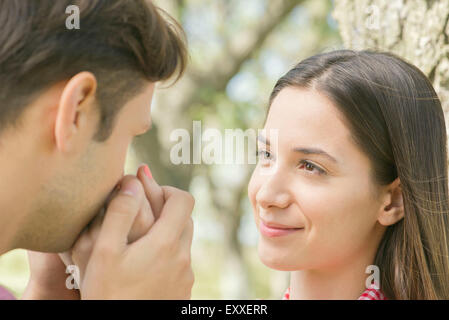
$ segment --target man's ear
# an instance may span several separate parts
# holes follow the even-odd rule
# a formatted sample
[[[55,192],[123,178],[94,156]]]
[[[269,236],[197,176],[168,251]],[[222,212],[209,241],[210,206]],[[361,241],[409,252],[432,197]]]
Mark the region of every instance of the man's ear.
[[[381,225],[388,226],[393,225],[404,217],[403,195],[400,181],[398,176],[392,183],[388,185],[386,189],[385,200],[380,210],[378,220]]]
[[[70,79],[64,88],[59,101],[59,105],[57,110],[55,124],[55,137],[57,148],[63,152],[67,152],[71,150],[76,143],[76,139],[82,135],[78,134],[84,129],[86,129],[87,119],[92,107],[96,92],[97,84],[95,76],[89,72],[81,72]]]

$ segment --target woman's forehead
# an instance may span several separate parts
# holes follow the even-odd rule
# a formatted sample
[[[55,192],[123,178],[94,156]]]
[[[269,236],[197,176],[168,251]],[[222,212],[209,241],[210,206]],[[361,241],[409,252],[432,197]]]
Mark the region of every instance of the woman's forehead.
[[[327,144],[331,145],[336,143],[341,144],[345,142],[349,143],[350,132],[341,119],[341,115],[339,111],[328,98],[314,90],[298,88],[284,88],[273,101],[265,125],[265,129],[274,129],[279,130],[279,137],[283,139],[290,139],[304,141],[317,144]]]
[[[339,110],[327,97],[315,90],[298,88],[284,88],[272,102],[263,133],[267,133],[271,130],[277,130],[277,146],[271,145],[272,150],[278,149],[279,153],[287,153],[294,154],[296,149],[311,149],[323,151],[336,159],[340,169],[346,172],[354,170],[368,170],[370,163],[369,159],[355,142],[349,129],[345,123],[343,116]]]

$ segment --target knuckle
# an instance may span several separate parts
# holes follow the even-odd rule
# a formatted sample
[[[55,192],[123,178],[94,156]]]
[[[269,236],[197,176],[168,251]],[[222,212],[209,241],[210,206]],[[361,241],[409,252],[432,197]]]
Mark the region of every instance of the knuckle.
[[[96,247],[94,252],[96,257],[102,260],[110,260],[115,254],[115,250],[112,245],[107,244],[99,243]]]
[[[194,199],[193,195],[186,191],[182,191],[184,200],[186,203],[188,205],[193,209],[195,202],[195,197]]]
[[[167,236],[162,240],[161,241],[161,249],[167,251],[176,256],[179,250],[180,240],[180,238],[174,235],[169,235],[171,236]]]
[[[191,300],[191,291],[190,290],[186,292],[185,296],[185,300]]]
[[[156,188],[152,188],[152,192],[156,199],[157,198],[162,198],[164,197],[164,193],[162,188],[158,186]]]
[[[171,191],[173,195],[177,198],[178,198],[178,201],[182,201],[185,205],[191,207],[192,209],[195,203],[195,198],[188,192],[187,191],[172,187],[168,187]]]
[[[189,251],[187,252],[182,252],[179,256],[179,264],[181,268],[186,269],[190,269],[191,267],[191,256]]]
[[[148,214],[146,217],[145,226],[151,226],[155,221],[154,216],[152,214]]]
[[[190,269],[189,277],[188,281],[190,288],[193,287],[195,281],[195,277],[194,273],[192,269]]]
[[[165,240],[160,242],[158,248],[159,246],[159,255],[172,251],[173,245],[172,241],[165,239]]]
[[[184,278],[181,280],[183,291],[183,296],[187,297],[187,299],[190,299],[191,295],[191,292],[195,281],[195,277],[193,272],[190,268],[190,271],[184,274]]]
[[[192,269],[189,264],[189,266],[180,270],[177,275],[178,275],[177,282],[182,283],[188,286],[190,286],[190,284],[194,282],[195,278],[194,273]]]
[[[82,237],[76,243],[73,248],[73,252],[79,253],[82,254],[87,252],[91,250],[93,244],[90,238],[88,237]]]
[[[107,209],[107,214],[111,214],[111,213],[119,215],[122,214],[126,214],[131,210],[138,210],[139,204],[139,202],[137,198],[128,196],[128,195],[123,194],[119,194],[111,201]]]
[[[145,229],[151,226],[154,222],[154,216],[148,210],[144,210],[139,213],[137,218],[136,223],[140,228],[144,230]]]
[[[183,232],[184,236],[188,238],[192,238],[193,237],[194,229],[194,224],[192,219],[190,218],[186,223]]]
[[[144,192],[144,188],[141,182],[137,177],[133,176],[128,176],[122,180],[120,190],[122,191],[127,188],[130,184],[133,185],[133,189],[135,189],[139,195],[142,195]],[[123,192],[119,192],[118,195],[122,194],[123,196]]]
[[[118,196],[112,200],[107,209],[107,214],[112,214],[110,213],[119,214],[125,212],[127,212],[130,208],[134,208],[137,207],[137,201],[130,197],[126,196]]]
[[[141,181],[135,176],[130,174],[127,175],[123,176],[121,180],[120,181],[120,185],[122,186],[130,182],[130,181],[139,182]]]
[[[162,189],[161,188],[157,188],[154,193],[155,193],[156,197],[160,199],[163,199],[164,197],[164,193]]]

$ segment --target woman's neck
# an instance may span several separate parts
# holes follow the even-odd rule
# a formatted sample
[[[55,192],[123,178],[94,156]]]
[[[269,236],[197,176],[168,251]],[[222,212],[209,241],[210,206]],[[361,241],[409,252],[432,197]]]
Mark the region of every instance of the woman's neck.
[[[372,274],[366,271],[368,266],[373,265],[378,248],[387,227],[376,224],[376,225],[368,240],[363,247],[359,247],[358,252],[346,258],[343,262],[330,267],[318,269],[308,269],[292,271],[290,279],[290,300],[325,300],[342,299],[357,300],[366,289],[366,280]]]
[[[356,300],[362,293],[366,289],[365,284],[365,280],[370,275],[364,274],[364,268],[355,272],[347,272],[339,273],[311,270],[294,271],[291,275],[290,286],[290,299],[295,300],[326,300],[343,299]]]
[[[347,263],[342,264],[324,269],[316,270],[308,269],[295,271],[291,272],[290,285],[290,299],[295,300],[323,300],[344,299],[357,300],[366,288],[366,280],[371,274],[370,272],[366,273],[367,267],[373,263],[377,249],[377,244],[357,257],[346,259]]]

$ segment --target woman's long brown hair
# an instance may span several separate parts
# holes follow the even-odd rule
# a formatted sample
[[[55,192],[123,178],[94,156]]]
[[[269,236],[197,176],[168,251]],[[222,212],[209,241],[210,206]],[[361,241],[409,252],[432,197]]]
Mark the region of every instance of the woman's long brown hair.
[[[340,50],[313,56],[299,63],[276,83],[270,98],[270,105],[280,90],[288,86],[313,88],[330,98],[342,114],[355,142],[371,159],[373,180],[378,186],[387,185],[399,177],[403,196],[404,218],[395,224],[388,227],[379,245],[374,264],[380,268],[381,277],[380,282],[381,289],[388,299],[449,299],[449,210],[447,136],[443,110],[439,99],[429,80],[419,69],[392,54],[369,51]]]

